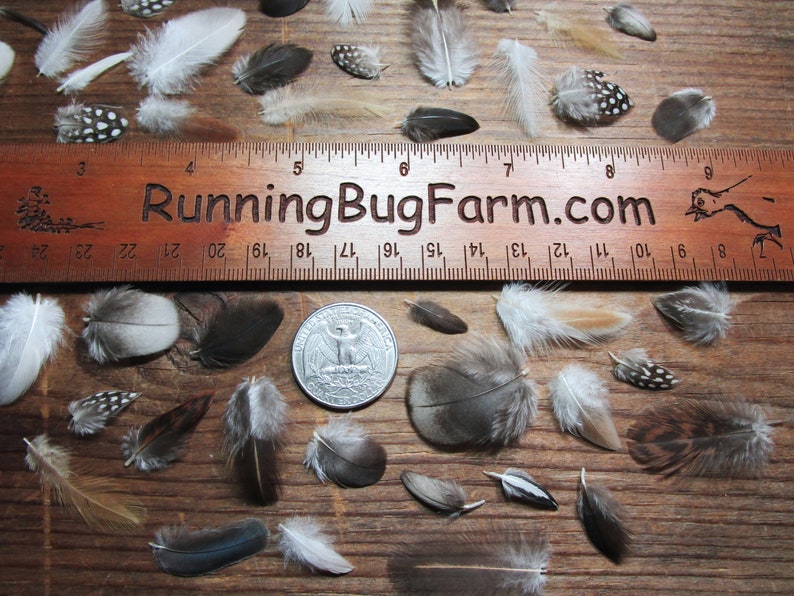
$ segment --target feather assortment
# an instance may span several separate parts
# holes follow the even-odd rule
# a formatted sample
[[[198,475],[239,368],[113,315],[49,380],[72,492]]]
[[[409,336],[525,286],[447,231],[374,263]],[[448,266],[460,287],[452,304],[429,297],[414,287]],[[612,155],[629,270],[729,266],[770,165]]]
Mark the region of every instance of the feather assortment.
[[[613,422],[607,397],[608,390],[604,381],[595,373],[577,364],[569,364],[548,384],[554,412],[562,430],[581,437],[602,448],[615,451],[621,449],[620,439]]]
[[[500,481],[504,493],[507,498],[516,501],[545,509],[558,510],[558,504],[551,494],[542,486],[535,481],[531,476],[522,470],[514,468],[508,468],[505,472],[501,474],[495,472],[483,471],[485,475]]]
[[[142,87],[147,86],[151,93],[165,95],[185,93],[191,91],[200,70],[207,65],[212,63],[229,49],[236,41],[246,24],[246,13],[240,9],[219,7],[195,11],[166,22],[159,28],[140,35],[136,44],[131,48],[133,55],[128,61],[131,76]]]
[[[462,86],[470,79],[479,62],[479,55],[475,39],[469,28],[460,6],[453,0],[416,0],[412,14],[412,41],[417,65],[421,73],[438,87]]]
[[[261,95],[272,89],[285,86],[303,73],[309,66],[312,60],[313,54],[310,50],[293,44],[270,44],[258,50],[243,56],[236,61],[232,68],[232,73],[235,84],[239,85],[242,90],[251,95]]]
[[[657,39],[657,34],[647,17],[639,9],[629,4],[624,3],[620,3],[611,7],[603,7],[607,14],[606,21],[616,30],[626,34],[643,40],[652,42]]]
[[[385,471],[387,456],[386,451],[382,445],[370,437],[362,426],[354,422],[350,414],[343,416],[329,419],[328,423],[315,430],[306,450],[304,465],[315,472],[322,483],[330,481],[344,488],[359,488],[377,483],[382,477]]]
[[[49,486],[53,490],[57,500],[66,508],[75,512],[91,527],[104,531],[129,531],[142,524],[142,508],[133,500],[122,494],[109,480],[76,474],[69,465],[71,457],[68,451],[52,443],[45,433],[31,440],[23,439],[27,447],[26,464],[31,470],[37,473],[43,486]]]
[[[273,504],[278,500],[280,488],[280,477],[277,465],[277,458],[283,444],[288,422],[288,410],[285,398],[268,378],[253,378],[240,383],[227,403],[223,417],[224,439],[224,449],[233,473],[252,500],[265,505]]]
[[[675,404],[657,406],[645,412],[633,423],[628,432],[628,446],[631,457],[648,471],[668,475],[751,478],[760,476],[773,451],[773,424],[767,421],[761,408],[742,399],[717,398],[700,400],[687,399]]]
[[[319,123],[325,120],[356,119],[383,117],[389,109],[363,93],[353,93],[349,90],[330,88],[323,89],[312,86],[295,84],[273,90],[260,97],[260,117],[266,124],[275,125],[310,123]]]
[[[401,481],[408,492],[421,503],[433,511],[446,515],[454,519],[483,505],[486,500],[481,500],[466,504],[466,494],[463,488],[457,483],[451,480],[434,478],[409,471],[403,471],[400,476]]]
[[[485,4],[488,9],[494,12],[499,13],[505,13],[512,14],[512,10],[515,6],[516,0],[485,0]]]
[[[333,61],[340,69],[354,77],[364,79],[370,80],[379,78],[382,72],[388,65],[381,62],[381,48],[377,46],[342,44],[336,44],[331,51],[331,57]]]
[[[60,93],[69,94],[75,94],[87,87],[92,81],[105,72],[129,58],[133,54],[130,52],[123,52],[108,56],[84,68],[78,70],[61,79],[61,83],[56,91]]]
[[[74,8],[63,15],[57,24],[47,32],[37,48],[34,60],[40,76],[55,77],[68,70],[74,63],[84,60],[103,40],[107,29],[106,25],[109,17],[107,6],[104,0],[92,0],[78,9]]]
[[[360,23],[364,21],[372,10],[373,0],[323,0],[323,4],[326,14],[331,21],[339,24],[343,27],[349,27],[354,21]]]
[[[502,39],[499,43],[494,58],[495,67],[502,85],[507,88],[506,99],[507,112],[515,118],[526,135],[533,138],[538,135],[537,114],[537,108],[542,91],[537,53],[533,48],[520,43],[516,40]]]
[[[516,442],[536,416],[537,396],[534,382],[526,377],[529,372],[525,365],[524,354],[514,346],[497,338],[476,336],[471,337],[454,348],[452,355],[445,363],[418,368],[410,376],[406,396],[408,412],[413,425],[420,436],[429,443],[447,449],[501,447]]]
[[[217,119],[201,114],[187,101],[164,98],[159,96],[149,96],[139,104],[136,114],[136,120],[140,128],[146,132],[164,137],[172,137],[185,142],[214,142],[219,143],[236,141],[239,135],[239,131],[233,127]]]
[[[497,301],[496,311],[511,341],[517,346],[531,354],[547,352],[551,347],[570,346],[581,344],[591,345],[615,335],[630,322],[631,318],[628,314],[604,308],[596,308],[576,305],[560,297],[560,287],[514,283],[505,285]]]
[[[42,297],[38,294],[34,297],[24,293],[17,293],[10,297],[0,308],[0,405],[7,405],[17,400],[31,387],[38,377],[42,366],[54,356],[63,339],[65,328],[65,319],[63,310],[55,299]]]
[[[591,23],[557,12],[546,10],[542,10],[537,13],[536,21],[548,31],[552,38],[565,41],[570,41],[575,45],[583,49],[594,51],[609,57],[618,59],[622,57],[616,45],[610,37],[607,31],[597,28]]]
[[[69,422],[69,429],[78,436],[86,436],[95,434],[104,429],[109,419],[116,416],[142,394],[138,392],[132,392],[111,390],[99,392],[69,403],[68,410],[72,417]]]
[[[173,4],[175,0],[121,0],[120,5],[124,13],[139,18],[148,18],[156,16],[160,14]]]
[[[320,523],[314,517],[294,517],[279,524],[280,538],[277,548],[282,554],[287,564],[293,561],[307,567],[313,571],[335,575],[340,575],[348,573],[355,567],[334,550],[332,540],[325,532]]]
[[[443,306],[431,300],[419,300],[415,301],[405,300],[405,302],[409,307],[409,315],[412,320],[422,325],[439,332],[452,335],[466,333],[468,329],[467,323]]]
[[[301,10],[307,5],[309,0],[260,0],[259,5],[259,10],[267,16],[275,18],[280,18],[289,16]]]
[[[0,41],[0,84],[2,84],[13,66],[15,59],[15,53],[12,47],[4,42]]]
[[[564,72],[556,81],[552,92],[550,104],[555,115],[562,120],[585,126],[607,124],[624,115],[632,108],[633,102],[622,88],[614,83],[602,80],[605,75],[602,71],[585,69],[574,66]]]
[[[545,534],[536,531],[516,532],[514,528],[506,529],[499,528],[452,536],[433,536],[422,541],[407,543],[390,557],[387,567],[389,578],[400,594],[449,594],[464,595],[487,594],[521,594],[527,596],[537,596],[542,594],[546,578],[546,569],[550,559],[551,550]]]
[[[0,17],[10,21],[16,22],[39,32],[40,34],[45,35],[49,32],[48,26],[36,19],[28,16],[6,7],[0,7]]]
[[[649,358],[646,351],[640,347],[625,352],[617,356],[609,352],[610,357],[614,364],[613,372],[615,379],[642,389],[655,390],[667,390],[671,389],[680,382],[673,372]]]
[[[206,413],[213,399],[213,393],[206,393],[191,398],[151,420],[138,429],[131,429],[124,438],[121,449],[126,459],[125,468],[134,462],[140,471],[149,472],[165,468],[182,454],[189,435]]]
[[[667,140],[674,143],[700,130],[708,127],[716,114],[716,105],[711,96],[706,96],[702,90],[694,88],[685,88],[674,93],[662,100],[655,109],[652,118],[652,125],[657,134]]]
[[[143,292],[125,285],[94,292],[85,308],[85,326],[82,336],[88,347],[89,355],[100,364],[121,360],[126,358],[151,355],[169,349],[179,336],[179,323],[177,310],[172,300],[158,295]]]
[[[628,521],[628,514],[623,506],[611,493],[607,488],[599,484],[587,484],[585,480],[585,468],[581,469],[579,493],[576,505],[577,512],[586,534],[592,543],[602,554],[613,562],[619,564],[627,553],[631,543],[632,535],[627,525]]]
[[[702,282],[697,286],[692,286],[676,291],[663,294],[653,298],[652,303],[659,312],[684,332],[684,339],[694,344],[703,345],[712,344],[725,337],[730,326],[730,313],[733,307],[725,282]]]
[[[155,562],[165,572],[176,576],[191,577],[209,574],[242,561],[256,555],[268,546],[270,534],[264,523],[257,518],[247,518],[242,520],[221,526],[191,530],[183,525],[162,527],[156,534],[154,541],[149,543]]]
[[[61,143],[105,143],[115,141],[125,134],[129,124],[128,119],[121,114],[116,107],[103,105],[87,105],[80,103],[73,103],[68,106],[59,107],[56,113],[54,125],[56,132],[56,142]]]
[[[458,111],[444,108],[424,107],[420,106],[407,113],[401,124],[401,132],[413,141],[418,143],[429,142],[443,138],[449,138],[473,133],[479,129],[479,124],[473,117]]]

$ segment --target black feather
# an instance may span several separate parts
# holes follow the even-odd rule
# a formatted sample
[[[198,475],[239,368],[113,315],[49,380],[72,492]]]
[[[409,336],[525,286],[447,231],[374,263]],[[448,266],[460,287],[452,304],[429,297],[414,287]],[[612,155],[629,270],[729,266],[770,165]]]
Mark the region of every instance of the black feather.
[[[451,109],[427,107],[417,107],[404,117],[401,127],[402,133],[415,142],[428,142],[443,138],[455,137],[472,133],[479,129],[479,123],[471,116]]]
[[[47,25],[36,19],[20,13],[12,9],[5,7],[0,7],[0,17],[18,23],[35,30],[45,36],[49,31]]]
[[[309,0],[260,0],[259,5],[259,10],[267,16],[275,18],[286,17],[291,15],[301,10],[307,5]]]
[[[308,49],[292,44],[271,44],[241,58],[234,65],[232,71],[234,82],[245,92],[254,95],[261,95],[268,91],[285,85],[297,78],[306,70],[312,61],[313,53]]]
[[[602,554],[618,565],[627,553],[631,540],[631,534],[626,525],[627,514],[623,507],[607,489],[600,485],[592,485],[588,486],[585,482],[585,468],[581,471],[577,509],[581,522],[590,541]]]
[[[409,312],[412,320],[420,324],[439,332],[447,334],[460,334],[464,333],[468,330],[468,326],[466,322],[443,306],[435,302],[428,300],[418,300],[414,302],[407,300],[405,301],[409,306]]]

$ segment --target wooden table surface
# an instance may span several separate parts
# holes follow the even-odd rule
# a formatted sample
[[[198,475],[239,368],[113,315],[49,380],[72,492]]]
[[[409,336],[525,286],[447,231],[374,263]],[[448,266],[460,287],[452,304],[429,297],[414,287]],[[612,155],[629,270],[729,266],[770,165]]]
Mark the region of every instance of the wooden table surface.
[[[529,363],[540,388],[539,415],[518,444],[492,453],[442,453],[423,442],[411,428],[404,401],[407,378],[413,369],[448,354],[457,341],[409,322],[402,300],[430,296],[465,317],[472,332],[504,336],[490,296],[500,290],[499,284],[405,284],[253,284],[203,289],[266,293],[280,302],[287,315],[273,339],[254,359],[229,371],[199,374],[177,368],[168,354],[133,365],[99,366],[89,360],[80,337],[82,310],[91,287],[0,288],[3,297],[21,289],[59,298],[72,334],[27,395],[3,409],[0,419],[0,590],[4,593],[182,593],[211,590],[246,593],[391,593],[386,563],[399,544],[440,536],[452,541],[489,530],[546,531],[553,549],[546,588],[547,594],[693,592],[794,593],[794,452],[792,448],[794,324],[790,321],[794,291],[788,284],[731,285],[735,308],[728,338],[709,348],[691,346],[656,314],[649,299],[681,284],[577,283],[564,290],[571,300],[623,309],[635,318],[624,333],[601,347],[559,350]],[[247,31],[227,55],[206,71],[190,100],[203,111],[238,128],[242,141],[404,141],[393,127],[416,104],[442,104],[474,115],[483,127],[460,142],[595,145],[664,145],[648,124],[654,107],[665,95],[686,86],[702,87],[714,97],[719,111],[711,127],[681,142],[681,146],[791,148],[794,132],[791,98],[794,85],[794,4],[781,1],[680,2],[676,0],[639,3],[660,34],[655,44],[613,33],[624,58],[606,58],[552,41],[533,16],[544,4],[519,0],[512,15],[493,14],[476,1],[466,11],[485,58],[503,37],[516,38],[538,50],[548,80],[571,63],[603,70],[630,92],[636,106],[614,126],[576,130],[557,121],[544,109],[538,117],[542,136],[528,141],[504,114],[493,73],[482,65],[466,86],[451,90],[433,88],[415,70],[408,40],[408,1],[381,0],[366,21],[347,30],[329,22],[319,1],[295,15],[278,21],[257,13],[256,2],[178,1],[165,14],[170,17],[214,5],[240,5],[248,14]],[[624,449],[606,453],[559,431],[548,401],[547,382],[568,362],[584,363],[607,379],[616,425],[621,437],[646,406],[686,397],[741,396],[760,405],[769,419],[787,421],[775,433],[776,448],[761,480],[693,479],[675,482],[643,472]],[[302,464],[306,442],[329,414],[309,401],[298,388],[290,371],[290,344],[299,325],[314,309],[338,301],[356,301],[377,310],[393,327],[401,353],[396,378],[382,399],[353,415],[388,450],[388,465],[382,481],[362,490],[323,485]],[[342,578],[316,575],[283,561],[274,548],[215,575],[191,579],[172,577],[155,568],[147,543],[161,525],[184,522],[201,528],[259,515],[274,533],[280,521],[295,514],[318,516],[334,537],[337,550],[356,566]],[[316,58],[304,78],[323,86],[366,87],[390,108],[385,121],[271,128],[257,120],[257,102],[234,87],[228,70],[238,56],[268,43],[290,41],[313,49]],[[288,400],[291,424],[279,465],[285,482],[278,504],[262,508],[245,504],[225,477],[221,443],[221,417],[226,400],[243,376],[270,376]],[[111,477],[146,505],[146,522],[137,532],[121,535],[98,533],[64,511],[25,466],[23,439],[46,432],[94,474]],[[0,91],[0,142],[54,142],[52,124],[55,108],[67,103],[52,80],[36,76],[32,56],[40,37],[34,31],[0,20],[0,38],[16,49],[17,62]],[[215,390],[216,400],[190,440],[188,452],[167,470],[146,474],[123,467],[119,444],[128,427],[140,424],[188,396],[203,390]],[[584,535],[574,509],[579,470],[585,465],[590,479],[607,485],[631,513],[632,554],[618,567],[597,553]],[[486,499],[486,505],[455,521],[429,513],[406,493],[398,477],[404,468],[460,482],[472,499]],[[67,431],[69,401],[110,387],[141,391],[144,395],[95,439],[78,440]],[[607,353],[641,346],[682,376],[681,385],[667,393],[644,393],[612,380]],[[507,502],[483,471],[512,467],[527,469],[554,494],[561,508],[548,513]],[[390,65],[379,81],[349,80],[327,58],[331,44],[344,42],[379,43]],[[119,67],[80,95],[81,101],[123,106],[131,115],[144,94]],[[126,49],[140,32],[164,19],[143,22],[126,16],[115,6],[101,55]],[[601,2],[560,0],[554,5],[604,28]],[[6,4],[51,24],[69,2],[32,3],[19,1]],[[133,129],[122,142],[149,142],[157,140]],[[183,287],[144,287],[168,295]]]

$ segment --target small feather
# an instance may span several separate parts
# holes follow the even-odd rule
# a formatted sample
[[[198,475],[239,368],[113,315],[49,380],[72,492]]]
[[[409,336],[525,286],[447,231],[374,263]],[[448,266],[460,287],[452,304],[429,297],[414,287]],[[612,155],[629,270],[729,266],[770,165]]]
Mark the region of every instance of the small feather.
[[[486,471],[482,472],[488,476],[495,479],[500,480],[503,491],[507,498],[538,507],[553,510],[558,510],[558,504],[551,494],[542,486],[535,481],[531,476],[522,470],[514,468],[509,468],[502,474]]]
[[[56,91],[60,93],[69,94],[75,94],[82,90],[95,79],[103,73],[129,58],[133,54],[130,52],[123,52],[108,56],[86,67],[76,71],[61,80],[61,84]]]
[[[332,540],[324,531],[319,522],[314,517],[294,517],[278,525],[281,536],[278,545],[278,549],[282,554],[287,564],[294,561],[316,572],[327,573],[333,575],[340,575],[348,573],[355,567],[334,550]]]
[[[58,108],[55,118],[56,139],[57,143],[105,143],[115,141],[125,134],[129,124],[128,119],[119,112],[118,108],[99,104],[93,105],[85,105],[81,103],[74,103],[70,105]]]
[[[538,135],[537,117],[537,110],[543,90],[540,81],[540,73],[537,54],[534,49],[515,40],[503,39],[499,43],[494,58],[494,62],[500,82],[506,89],[505,102],[507,111],[519,124],[524,133],[531,138]]]
[[[232,68],[234,83],[247,93],[254,95],[260,95],[270,90],[286,85],[301,75],[310,65],[313,55],[310,50],[293,44],[270,44],[237,60]]]
[[[179,324],[177,310],[172,300],[164,297],[143,292],[125,285],[94,292],[85,308],[85,319],[86,325],[81,336],[86,342],[91,358],[101,364],[133,357],[152,355],[169,349],[179,336]]]
[[[628,446],[631,457],[648,471],[668,475],[753,478],[760,476],[774,449],[772,423],[768,423],[761,408],[742,399],[716,398],[700,400],[687,399],[675,404],[658,406],[644,412],[628,430]]]
[[[270,534],[264,523],[257,518],[249,518],[217,527],[190,530],[184,525],[162,527],[155,535],[155,541],[149,543],[156,563],[164,571],[175,576],[192,577],[213,573],[256,555],[268,546]]]
[[[473,133],[479,129],[479,123],[469,115],[451,109],[427,107],[417,107],[407,114],[402,121],[401,132],[416,143],[429,142],[443,138],[448,138]]]
[[[219,143],[236,141],[239,136],[239,131],[233,127],[217,119],[201,114],[187,101],[162,98],[157,96],[149,96],[140,103],[136,115],[136,120],[141,129],[149,133],[164,137],[172,137],[184,142],[214,142]]]
[[[686,88],[676,92],[661,101],[655,110],[652,119],[652,125],[657,134],[669,141],[674,143],[700,130],[708,127],[716,114],[716,105],[711,96],[706,96],[702,90],[694,88]]]
[[[0,84],[2,84],[13,66],[15,59],[15,52],[9,45],[4,42],[0,41]]]
[[[406,299],[405,302],[409,307],[409,314],[412,320],[431,329],[447,334],[461,334],[467,332],[469,326],[461,318],[454,314],[445,307],[431,300],[418,300],[414,302]]]
[[[140,471],[149,472],[165,468],[182,454],[190,434],[208,410],[213,398],[213,393],[206,393],[189,399],[175,407],[154,418],[138,429],[131,429],[124,438],[121,449],[126,458],[125,467],[135,462],[136,466]]]
[[[121,0],[120,5],[124,13],[139,18],[149,18],[160,15],[164,11],[173,4],[174,0]]]
[[[381,48],[377,46],[342,44],[338,44],[333,47],[331,51],[331,57],[334,63],[343,71],[355,77],[370,80],[379,78],[382,72],[388,65],[381,62]]]
[[[508,343],[492,337],[473,336],[455,347],[451,357],[444,363],[418,368],[410,376],[406,394],[406,401],[410,418],[418,434],[431,444],[448,449],[500,447],[516,442],[534,419],[537,411],[537,396],[534,382],[526,377],[525,358],[521,351]]]
[[[631,533],[627,526],[628,520],[628,514],[623,506],[611,493],[606,487],[598,484],[585,484],[585,469],[582,468],[579,487],[579,495],[577,501],[577,512],[584,529],[592,544],[606,557],[616,564],[620,564],[628,551],[632,538]]]
[[[486,500],[481,500],[466,504],[466,493],[459,484],[451,480],[434,478],[409,471],[402,471],[400,478],[405,488],[414,498],[433,511],[446,515],[454,519],[483,505]]]
[[[624,3],[620,3],[612,7],[603,7],[607,14],[606,21],[616,30],[626,34],[643,40],[652,42],[657,39],[657,35],[652,25],[646,16],[637,8],[629,4]]]
[[[614,363],[613,374],[617,380],[643,389],[654,390],[667,390],[671,389],[680,382],[673,372],[649,358],[646,351],[640,347],[625,352],[617,356],[609,352],[610,357]]]
[[[323,0],[323,4],[326,14],[331,21],[338,23],[343,27],[349,27],[353,22],[362,23],[367,17],[372,10],[373,0]]]
[[[89,526],[102,531],[128,531],[142,524],[142,507],[122,493],[108,480],[75,473],[70,466],[70,455],[68,451],[51,443],[49,437],[43,433],[32,440],[24,439],[27,448],[26,463],[30,469],[38,474],[42,485],[52,488],[59,503],[78,514]]]
[[[69,423],[69,429],[79,436],[86,436],[95,434],[104,429],[109,419],[116,416],[142,394],[138,392],[132,392],[111,390],[99,392],[78,400],[73,401],[68,405],[68,410],[72,417]]]
[[[327,424],[316,429],[308,444],[304,461],[304,465],[315,472],[320,481],[324,483],[330,481],[344,488],[359,488],[377,483],[382,477],[385,471],[387,456],[386,451],[382,445],[370,437],[362,426],[354,422],[350,414],[341,417],[330,418]]]
[[[555,83],[552,93],[550,104],[556,116],[562,120],[585,126],[607,124],[624,115],[632,108],[633,102],[622,88],[614,83],[602,80],[604,73],[597,70],[588,70],[573,66],[560,76]]]
[[[8,20],[13,21],[37,31],[44,36],[49,32],[49,28],[45,24],[38,20],[6,7],[0,7],[0,17]]]
[[[301,10],[308,4],[309,0],[259,0],[259,11],[268,16],[274,18],[280,18],[289,16]]]
[[[616,45],[610,37],[608,31],[600,29],[588,22],[568,15],[546,10],[542,10],[537,13],[536,21],[547,30],[553,39],[568,41],[581,48],[594,51],[609,57],[618,59],[622,57]]]
[[[43,365],[54,356],[63,339],[65,328],[65,319],[63,310],[55,299],[42,297],[38,293],[34,298],[24,293],[16,293],[0,309],[0,405],[10,404],[23,395],[35,382]]]
[[[317,124],[328,121],[382,117],[388,112],[388,108],[361,92],[353,93],[349,90],[330,88],[323,89],[313,86],[295,84],[270,91],[260,97],[260,117],[268,125],[277,125],[311,123]]]
[[[499,13],[507,13],[512,14],[512,11],[516,3],[516,0],[485,0],[485,4],[488,9],[494,12]]]
[[[693,286],[657,296],[651,301],[657,310],[684,332],[684,339],[694,344],[703,345],[713,344],[726,336],[731,323],[730,315],[733,305],[725,283],[702,282],[697,286]]]
[[[505,285],[497,301],[496,311],[512,343],[531,354],[547,352],[551,347],[572,346],[583,344],[591,345],[615,335],[632,320],[628,314],[609,309],[578,306],[560,296],[560,287],[514,283]]]
[[[103,40],[107,30],[106,26],[109,14],[104,0],[92,0],[79,8],[73,7],[61,16],[58,23],[44,36],[35,53],[35,64],[41,76],[56,77],[70,68],[74,63],[86,59],[91,52],[96,49]]]

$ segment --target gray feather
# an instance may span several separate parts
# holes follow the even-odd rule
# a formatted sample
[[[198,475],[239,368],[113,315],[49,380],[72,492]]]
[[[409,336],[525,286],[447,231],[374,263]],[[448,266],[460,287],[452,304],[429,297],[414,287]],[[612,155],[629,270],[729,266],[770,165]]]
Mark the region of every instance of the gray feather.
[[[524,503],[547,509],[558,510],[558,504],[551,494],[528,474],[520,469],[513,468],[509,468],[502,474],[484,471],[484,475],[500,480],[503,491],[506,497]]]
[[[606,21],[616,30],[631,36],[647,41],[655,41],[657,37],[656,32],[647,17],[637,8],[629,4],[624,3],[620,3],[612,7],[603,7],[607,14]]]
[[[439,479],[408,471],[403,471],[400,477],[403,484],[408,492],[421,503],[433,511],[455,518],[484,504],[485,500],[481,500],[466,504],[466,493],[459,484],[451,480]]]
[[[651,301],[658,311],[677,326],[684,331],[684,338],[690,342],[702,345],[712,344],[725,337],[730,324],[731,300],[725,283],[702,282],[698,285],[657,296]]]

